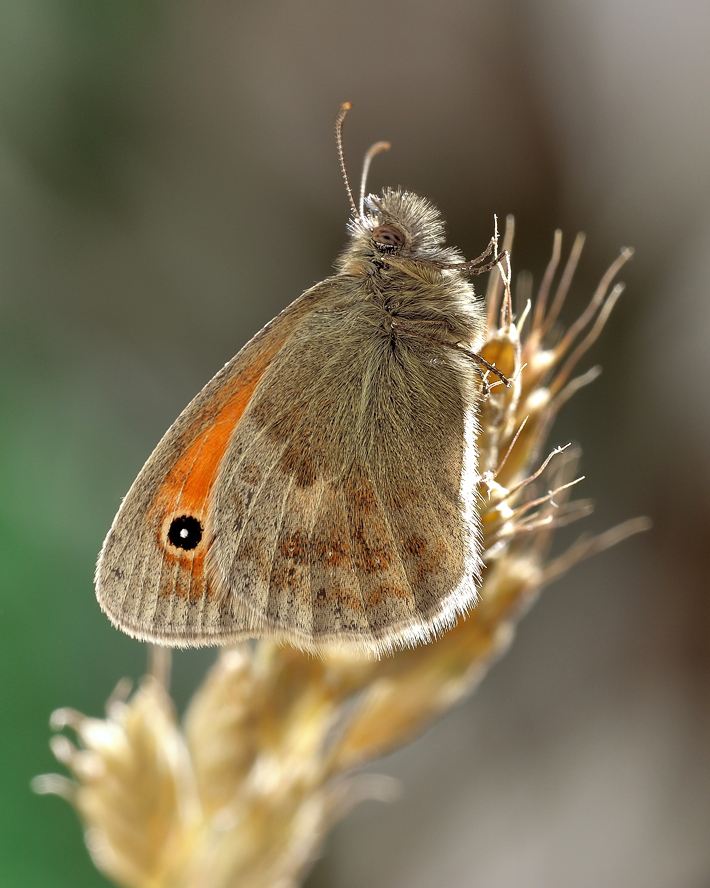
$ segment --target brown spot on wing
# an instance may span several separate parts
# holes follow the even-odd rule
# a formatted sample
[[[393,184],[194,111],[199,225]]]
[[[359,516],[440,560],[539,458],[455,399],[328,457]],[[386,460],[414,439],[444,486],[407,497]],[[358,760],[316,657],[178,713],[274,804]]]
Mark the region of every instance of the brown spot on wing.
[[[346,498],[350,507],[363,512],[370,512],[376,508],[377,500],[372,482],[360,469],[355,468],[349,472],[344,482],[343,487]]]
[[[377,607],[386,606],[391,599],[403,599],[407,600],[411,599],[411,591],[407,588],[391,584],[381,584],[373,589],[367,594],[365,602],[368,607]]]
[[[426,540],[418,535],[414,534],[404,538],[402,542],[404,551],[409,555],[420,556],[426,552]]]
[[[295,483],[298,487],[305,488],[313,485],[317,477],[310,440],[305,436],[289,442],[281,457],[280,466],[285,474],[294,476]]]
[[[341,633],[348,635],[356,635],[368,632],[368,625],[364,612],[364,603],[361,597],[350,536],[348,509],[342,487],[336,483],[329,483],[323,493],[320,510],[311,534],[311,554],[310,575],[311,587],[314,591],[312,605],[314,638]]]
[[[353,530],[354,560],[356,568],[366,574],[382,573],[389,570],[393,554],[392,547],[386,543],[384,539],[368,540],[361,524]]]
[[[423,585],[429,576],[433,576],[440,573],[445,561],[450,555],[447,545],[443,540],[438,540],[433,547],[427,554],[423,551],[419,554],[420,558],[416,566],[416,583]]]
[[[431,495],[423,484],[419,497],[411,503],[409,508],[392,515],[393,528],[397,541],[397,549],[403,563],[420,612],[427,618],[439,611],[442,602],[462,581],[465,564],[465,539],[469,529],[462,526],[459,508],[453,504],[446,504],[448,512],[440,497]]]
[[[363,607],[362,601],[350,591],[341,587],[332,585],[327,588],[322,586],[317,590],[315,598],[319,604],[330,603],[337,603],[339,607],[343,607],[353,611],[361,611]]]
[[[282,556],[287,559],[291,559],[294,563],[303,564],[307,563],[310,546],[308,534],[301,531],[296,531],[288,534],[280,539],[278,548]]]
[[[398,549],[398,543],[391,524],[391,514],[386,505],[386,495],[380,490],[376,491],[374,483],[365,468],[357,468],[349,473],[344,484],[344,499],[348,517],[347,522],[354,570],[357,578],[369,630],[376,637],[386,636],[392,626],[410,622],[416,618],[416,604]]]
[[[332,532],[327,535],[319,535],[315,536],[312,542],[313,557],[312,559],[313,563],[321,562],[326,565],[331,565],[335,567],[350,566],[351,560],[350,548],[347,542],[343,538],[334,536]]]

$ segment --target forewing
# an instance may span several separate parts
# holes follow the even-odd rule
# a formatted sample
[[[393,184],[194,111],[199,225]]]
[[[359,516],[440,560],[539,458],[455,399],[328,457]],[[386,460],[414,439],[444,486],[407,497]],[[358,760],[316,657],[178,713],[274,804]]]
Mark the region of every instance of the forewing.
[[[292,335],[318,306],[328,301],[331,292],[328,280],[308,291],[265,327],[221,370],[193,400],[167,432],[139,474],[123,502],[106,539],[97,565],[96,588],[98,601],[113,623],[134,637],[176,645],[204,644],[221,638],[249,635],[248,627],[236,623],[233,603],[219,591],[218,582],[205,571],[206,557],[214,536],[209,503],[220,466],[236,430],[266,371]]]

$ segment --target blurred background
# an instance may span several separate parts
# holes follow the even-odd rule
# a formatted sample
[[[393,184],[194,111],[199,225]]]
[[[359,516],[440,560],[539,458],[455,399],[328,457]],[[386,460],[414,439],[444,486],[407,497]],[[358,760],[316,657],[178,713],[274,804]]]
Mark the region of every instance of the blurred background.
[[[120,676],[141,676],[147,651],[111,628],[94,601],[92,575],[96,554],[121,498],[160,436],[191,397],[266,321],[312,283],[325,277],[344,241],[348,207],[337,166],[331,125],[342,100],[355,103],[344,130],[351,175],[357,180],[363,151],[375,140],[389,139],[394,149],[375,161],[370,187],[401,184],[430,198],[447,218],[451,241],[473,257],[489,242],[493,214],[517,216],[514,268],[542,276],[556,227],[588,233],[587,245],[565,314],[573,318],[622,244],[638,251],[621,275],[628,287],[601,340],[581,369],[601,362],[605,373],[566,408],[552,432],[550,445],[576,441],[583,446],[583,491],[599,504],[585,528],[598,531],[640,514],[652,516],[654,529],[576,568],[545,593],[522,623],[513,646],[467,703],[376,769],[402,779],[399,802],[362,805],[333,831],[308,880],[309,888],[644,886],[709,886],[710,866],[709,416],[710,234],[710,7],[705,0],[417,0],[407,1],[111,0],[3,0],[0,4],[0,548],[0,885],[81,888],[107,884],[89,862],[75,814],[62,800],[30,794],[31,776],[58,768],[47,746],[50,710],[68,704],[95,716]],[[215,654],[203,651],[177,654],[173,687],[182,707]]]

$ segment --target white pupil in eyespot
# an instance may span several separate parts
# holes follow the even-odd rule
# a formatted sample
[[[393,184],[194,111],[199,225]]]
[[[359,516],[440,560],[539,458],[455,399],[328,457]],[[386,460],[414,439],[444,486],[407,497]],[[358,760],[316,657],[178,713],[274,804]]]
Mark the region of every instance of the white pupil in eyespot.
[[[189,531],[185,528],[184,528],[180,530],[180,534],[179,534],[181,538],[186,539],[189,535]]]

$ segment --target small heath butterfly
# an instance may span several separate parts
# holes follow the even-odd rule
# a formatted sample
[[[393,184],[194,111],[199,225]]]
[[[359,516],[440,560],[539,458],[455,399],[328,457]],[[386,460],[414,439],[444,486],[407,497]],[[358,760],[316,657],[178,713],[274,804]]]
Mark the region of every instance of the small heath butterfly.
[[[481,366],[502,376],[475,353],[484,340],[484,313],[467,276],[491,269],[499,261],[493,240],[484,254],[471,263],[445,244],[442,216],[426,199],[400,189],[364,196],[369,160],[389,145],[378,142],[366,155],[359,206],[355,204],[343,162],[342,123],[350,104],[343,104],[336,122],[338,153],[352,209],[348,244],[337,261],[335,274],[305,292],[265,327],[199,392],[160,441],[126,496],[105,541],[96,571],[96,592],[101,607],[116,626],[133,637],[165,645],[200,646],[269,635],[315,653],[343,643],[377,655],[433,638],[475,604],[481,569],[481,535],[477,501],[477,408],[486,388]]]

